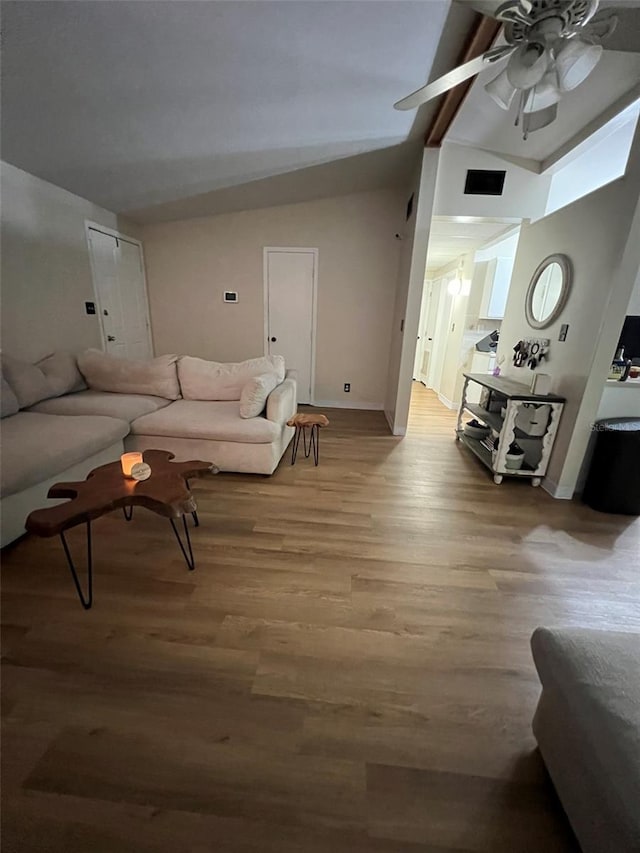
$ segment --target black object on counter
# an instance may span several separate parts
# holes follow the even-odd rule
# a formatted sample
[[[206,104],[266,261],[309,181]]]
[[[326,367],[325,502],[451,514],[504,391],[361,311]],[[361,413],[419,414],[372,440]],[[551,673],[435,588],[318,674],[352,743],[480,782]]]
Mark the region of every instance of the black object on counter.
[[[582,497],[584,502],[594,509],[603,512],[632,515],[640,515],[640,419],[631,417],[602,420],[593,425],[597,432],[597,437],[593,456]]]
[[[495,352],[497,348],[499,338],[499,334],[498,330],[495,330],[476,343],[475,347],[476,351],[483,352]]]

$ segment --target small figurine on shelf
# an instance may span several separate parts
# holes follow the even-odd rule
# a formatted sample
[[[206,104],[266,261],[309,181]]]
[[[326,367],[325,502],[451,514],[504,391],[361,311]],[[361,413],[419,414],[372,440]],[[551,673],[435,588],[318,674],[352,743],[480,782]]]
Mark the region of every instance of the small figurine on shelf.
[[[501,372],[501,366],[505,360],[503,355],[498,360],[495,367],[494,367],[492,371],[492,375],[496,377],[500,376]]]

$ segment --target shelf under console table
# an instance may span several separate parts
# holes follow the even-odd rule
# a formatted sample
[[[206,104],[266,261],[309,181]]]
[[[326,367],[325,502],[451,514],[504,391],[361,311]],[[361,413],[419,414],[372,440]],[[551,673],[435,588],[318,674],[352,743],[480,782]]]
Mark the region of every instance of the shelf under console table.
[[[498,484],[502,482],[504,475],[530,479],[533,486],[538,486],[546,472],[565,402],[565,398],[553,394],[541,395],[532,393],[527,385],[505,377],[497,377],[490,374],[463,373],[464,383],[456,430],[456,438],[469,448],[493,474],[494,481]],[[464,432],[465,411],[488,426],[490,431],[485,438],[474,438]],[[521,468],[507,467],[507,456],[509,449],[515,443],[525,452]],[[469,403],[466,396],[471,382],[483,386],[479,403]]]

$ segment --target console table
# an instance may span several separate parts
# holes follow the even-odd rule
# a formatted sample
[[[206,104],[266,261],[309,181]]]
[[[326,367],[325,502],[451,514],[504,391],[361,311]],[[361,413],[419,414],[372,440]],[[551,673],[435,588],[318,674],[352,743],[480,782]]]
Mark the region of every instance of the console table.
[[[546,472],[566,398],[555,395],[532,394],[528,386],[512,379],[485,374],[464,373],[464,383],[455,436],[493,473],[494,482],[499,485],[505,476],[531,479],[532,486],[539,486]],[[463,420],[466,411],[489,427],[490,431],[486,439],[473,438],[465,434]],[[507,467],[505,458],[513,441],[517,443],[524,452],[524,461],[522,467],[517,469]],[[547,407],[543,411],[548,418],[541,431],[526,425],[528,412],[535,412],[542,406]],[[473,382],[483,387],[479,404],[467,402],[468,387]]]

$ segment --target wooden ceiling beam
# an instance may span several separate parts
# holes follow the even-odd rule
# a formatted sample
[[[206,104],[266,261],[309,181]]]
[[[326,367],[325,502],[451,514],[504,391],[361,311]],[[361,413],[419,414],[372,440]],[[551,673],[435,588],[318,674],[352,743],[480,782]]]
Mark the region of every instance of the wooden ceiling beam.
[[[473,77],[453,88],[441,97],[439,107],[425,135],[425,147],[440,147],[445,136],[464,101],[475,79]],[[469,38],[459,59],[457,65],[463,64],[481,55],[492,46],[499,31],[502,26],[500,22],[490,17],[478,15],[469,33]]]

